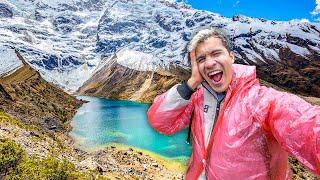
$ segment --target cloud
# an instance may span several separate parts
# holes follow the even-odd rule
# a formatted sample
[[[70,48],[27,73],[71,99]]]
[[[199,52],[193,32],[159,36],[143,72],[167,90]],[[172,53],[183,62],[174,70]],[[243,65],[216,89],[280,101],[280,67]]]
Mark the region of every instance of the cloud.
[[[240,2],[240,0],[237,0],[233,5],[233,7],[236,7]],[[320,1],[320,0],[319,0],[319,1]]]
[[[311,22],[307,19],[304,18],[299,20],[301,21],[299,22],[304,23],[309,23]]]
[[[315,4],[316,2],[316,6],[315,9],[310,13],[314,16],[319,15],[320,13],[320,0],[316,0]]]

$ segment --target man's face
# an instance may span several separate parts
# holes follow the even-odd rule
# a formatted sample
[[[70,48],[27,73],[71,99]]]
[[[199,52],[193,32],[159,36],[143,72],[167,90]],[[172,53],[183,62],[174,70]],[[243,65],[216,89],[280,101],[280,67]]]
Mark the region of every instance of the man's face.
[[[197,64],[198,64],[198,68],[201,75],[216,92],[222,92],[226,91],[231,81],[233,72],[232,68],[232,64],[234,61],[234,54],[228,51],[219,38],[215,37],[211,37],[203,42],[198,44],[195,51]]]

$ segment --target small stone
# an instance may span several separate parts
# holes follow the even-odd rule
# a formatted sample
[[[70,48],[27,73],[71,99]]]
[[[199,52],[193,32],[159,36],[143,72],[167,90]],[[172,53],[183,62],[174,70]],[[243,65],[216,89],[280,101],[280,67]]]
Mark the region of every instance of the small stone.
[[[103,167],[98,166],[97,169],[100,174],[103,174],[101,173],[106,172],[101,168]]]
[[[150,164],[155,167],[158,167],[158,165],[159,164],[155,163]]]
[[[52,130],[57,129],[57,126],[55,125],[53,125],[49,127],[49,130]]]
[[[32,136],[39,137],[37,138],[41,137],[36,133],[32,131],[31,130],[30,135]]]

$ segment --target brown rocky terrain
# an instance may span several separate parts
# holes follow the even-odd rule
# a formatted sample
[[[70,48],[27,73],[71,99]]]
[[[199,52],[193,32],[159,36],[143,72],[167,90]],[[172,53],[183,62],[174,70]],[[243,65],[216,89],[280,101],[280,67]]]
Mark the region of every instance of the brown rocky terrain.
[[[0,77],[0,108],[9,113],[28,123],[37,125],[46,131],[64,131],[70,129],[69,123],[78,108],[83,103],[52,84],[45,81],[36,70],[33,69],[23,58],[18,52],[16,52],[19,59],[23,62],[24,66],[7,76]]]
[[[168,89],[174,85],[187,79],[189,72],[182,68],[178,66],[173,65],[166,69],[160,68],[154,72],[150,71],[139,71],[125,67],[117,63],[117,58],[115,55],[106,66],[102,68],[98,71],[87,81],[84,84],[80,89],[79,87],[78,93],[82,95],[98,96],[105,97],[115,99],[127,99],[135,101],[146,102],[152,102],[156,95],[164,92]]]

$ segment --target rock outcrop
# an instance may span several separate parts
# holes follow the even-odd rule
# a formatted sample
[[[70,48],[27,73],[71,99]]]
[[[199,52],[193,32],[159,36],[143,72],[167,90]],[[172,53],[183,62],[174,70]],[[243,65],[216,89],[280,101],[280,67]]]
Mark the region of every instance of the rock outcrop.
[[[16,70],[11,74],[0,77],[0,108],[9,113],[30,124],[36,125],[45,131],[49,131],[58,132],[56,131],[64,132],[70,129],[69,123],[75,113],[77,108],[83,103],[54,85],[45,81],[38,72],[31,67],[22,57],[19,52],[16,52],[18,58],[23,62],[23,66]]]
[[[178,66],[171,65],[166,68],[159,68],[154,71],[139,71],[122,65],[117,62],[117,56],[115,55],[109,62],[99,70],[87,81],[84,84],[78,91],[79,94],[83,95],[100,96],[115,99],[126,99],[135,101],[146,102],[152,102],[155,96],[166,91],[168,89],[174,85],[187,79],[190,73],[185,69]]]

